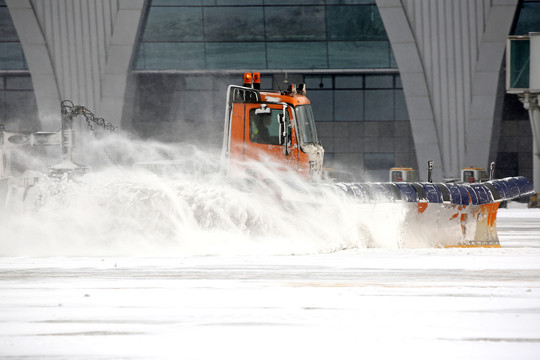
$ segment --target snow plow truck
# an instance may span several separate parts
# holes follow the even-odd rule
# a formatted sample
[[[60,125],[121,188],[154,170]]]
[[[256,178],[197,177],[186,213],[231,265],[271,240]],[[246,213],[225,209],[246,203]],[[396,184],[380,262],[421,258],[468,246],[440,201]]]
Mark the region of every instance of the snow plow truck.
[[[290,84],[285,91],[272,91],[260,90],[260,73],[245,73],[243,86],[230,85],[227,92],[222,155],[228,175],[247,170],[240,164],[268,157],[288,170],[292,169],[315,182],[320,181],[323,169],[324,148],[318,140],[315,122],[305,84]],[[362,203],[399,203],[407,210],[407,216],[415,223],[424,223],[433,237],[440,239],[435,246],[448,247],[500,247],[496,229],[496,215],[501,202],[533,194],[533,186],[529,180],[520,176],[474,183],[456,182],[434,183],[432,177],[433,162],[428,162],[428,182],[415,182],[407,181],[335,183],[331,186]]]
[[[501,202],[534,194],[530,180],[520,176],[479,182],[465,182],[461,181],[438,183],[432,181],[433,162],[428,162],[428,182],[421,182],[401,177],[389,182],[330,182],[323,177],[324,149],[318,139],[314,118],[305,84],[290,84],[286,90],[260,90],[260,73],[245,73],[243,86],[230,85],[227,91],[222,152],[222,170],[231,177],[239,173],[244,175],[250,171],[250,163],[270,160],[281,169],[298,174],[316,187],[328,189],[361,206],[385,206],[392,204],[398,207],[404,234],[420,235],[433,241],[418,246],[445,247],[500,247],[496,229],[497,211]],[[52,133],[10,132],[0,125],[0,205],[10,199],[11,184],[9,153],[14,147],[58,146],[62,147],[62,163],[52,167],[50,176],[64,179],[69,175],[87,170],[73,162],[73,119],[79,115],[84,116],[91,130],[95,126],[114,132],[116,128],[101,118],[97,118],[86,108],[65,100],[61,104],[62,126],[60,131]],[[38,179],[28,174],[24,180],[27,188],[33,185]],[[387,221],[398,221],[389,214]],[[411,246],[406,242],[399,245],[406,248]]]

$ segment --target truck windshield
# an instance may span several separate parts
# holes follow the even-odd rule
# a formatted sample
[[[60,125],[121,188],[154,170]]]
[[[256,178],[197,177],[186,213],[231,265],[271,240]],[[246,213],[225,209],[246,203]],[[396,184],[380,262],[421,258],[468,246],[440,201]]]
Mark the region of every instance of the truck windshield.
[[[302,143],[318,143],[318,139],[313,115],[312,110],[310,105],[302,105],[295,108],[296,113],[296,117],[299,129],[299,135]]]

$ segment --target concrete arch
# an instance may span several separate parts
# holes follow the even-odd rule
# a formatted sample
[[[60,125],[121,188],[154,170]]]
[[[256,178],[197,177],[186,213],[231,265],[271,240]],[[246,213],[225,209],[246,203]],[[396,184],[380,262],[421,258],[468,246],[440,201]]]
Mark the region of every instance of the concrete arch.
[[[496,0],[488,2],[481,0],[430,1],[414,0],[376,0],[392,46],[402,78],[419,164],[424,164],[427,156],[436,161],[439,156],[442,168],[442,176],[446,178],[458,176],[461,167],[468,165],[486,166],[488,161],[499,74],[506,38],[519,0]]]
[[[421,179],[425,181],[427,177],[426,172],[422,170],[429,160],[434,160],[436,168],[442,167],[441,151],[430,94],[425,74],[425,70],[414,35],[405,12],[399,1],[384,1],[378,0],[377,4],[387,32],[399,68],[405,95],[417,157]]]
[[[58,130],[58,121],[60,105],[60,93],[55,73],[47,44],[42,32],[31,4],[29,0],[6,0],[7,4],[21,43],[32,79],[38,110],[38,116],[41,122],[42,130],[50,131],[54,131]]]
[[[123,111],[129,72],[133,55],[136,50],[138,32],[140,24],[145,7],[145,0],[120,0],[118,8],[113,24],[113,29],[107,50],[107,61],[102,73],[101,94],[101,101],[97,109],[103,118],[107,119],[117,126],[121,126],[122,115]]]
[[[501,66],[506,46],[506,41],[515,13],[518,1],[499,1],[494,3],[491,8],[489,14],[479,47],[478,58],[475,67],[473,79],[471,103],[468,118],[466,136],[467,148],[464,165],[478,164],[482,166],[487,166],[490,159],[490,149],[491,137],[496,110],[498,89],[501,73]]]
[[[146,0],[7,0],[8,7],[13,18],[28,64],[36,95],[39,115],[44,128],[49,127],[48,120],[51,116],[59,118],[59,100],[67,99],[91,109],[97,116],[102,117],[116,126],[120,125],[126,86],[132,56],[136,43],[138,29]]]

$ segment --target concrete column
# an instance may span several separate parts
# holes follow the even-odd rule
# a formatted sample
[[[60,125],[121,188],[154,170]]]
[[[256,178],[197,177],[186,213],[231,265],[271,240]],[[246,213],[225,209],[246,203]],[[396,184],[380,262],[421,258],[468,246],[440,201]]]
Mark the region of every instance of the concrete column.
[[[38,22],[32,5],[29,0],[6,0],[7,4],[21,43],[32,79],[38,110],[38,116],[40,120],[42,130],[47,131],[57,131],[60,124],[60,92],[48,46],[41,28]]]
[[[122,116],[127,86],[128,76],[132,58],[135,50],[139,26],[145,5],[145,0],[120,0],[118,6],[118,11],[114,20],[114,29],[107,50],[108,56],[106,66],[103,68],[101,90],[101,101],[98,108],[99,115],[119,128],[122,122]]]
[[[432,160],[435,164],[434,178],[438,181],[443,180],[444,166],[441,154],[441,146],[428,81],[426,75],[426,69],[422,60],[421,51],[409,19],[401,1],[397,0],[377,0],[377,4],[389,38],[392,45],[392,49],[398,65],[405,95],[417,157],[417,162],[419,166],[418,173],[421,180],[426,182],[427,178],[426,168],[428,161]]]
[[[492,3],[487,15],[487,19],[478,48],[478,57],[474,69],[471,86],[470,108],[466,120],[465,140],[466,148],[464,163],[460,166],[471,166],[487,167],[489,162],[496,159],[489,159],[489,155],[492,135],[493,125],[496,112],[497,93],[501,67],[506,45],[506,40],[514,17],[517,1],[509,0],[505,1],[499,0]]]

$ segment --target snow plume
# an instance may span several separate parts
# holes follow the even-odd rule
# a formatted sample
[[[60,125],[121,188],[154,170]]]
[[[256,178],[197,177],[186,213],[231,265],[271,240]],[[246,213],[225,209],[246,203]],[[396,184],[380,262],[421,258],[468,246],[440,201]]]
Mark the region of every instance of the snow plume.
[[[270,162],[250,164],[250,174],[237,177],[226,176],[220,170],[220,154],[204,152],[193,146],[169,145],[114,136],[99,141],[95,139],[86,147],[82,159],[92,170],[71,180],[43,178],[28,190],[12,188],[4,214],[0,220],[0,255],[9,256],[170,256],[268,254],[306,254],[325,253],[360,247],[398,247],[402,213],[401,206],[394,204],[358,204],[331,185],[324,186],[308,183],[294,174],[275,170]]]

